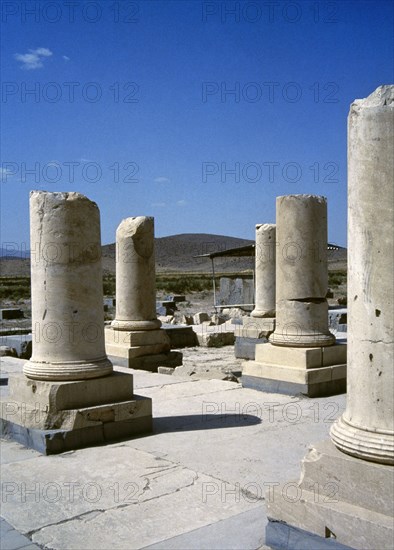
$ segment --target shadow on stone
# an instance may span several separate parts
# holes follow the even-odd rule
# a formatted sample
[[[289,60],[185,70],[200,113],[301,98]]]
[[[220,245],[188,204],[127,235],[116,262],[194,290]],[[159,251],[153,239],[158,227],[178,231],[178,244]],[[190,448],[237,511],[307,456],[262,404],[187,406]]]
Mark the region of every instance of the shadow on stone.
[[[153,419],[153,434],[168,432],[183,431],[206,430],[211,429],[228,428],[255,425],[260,424],[262,419],[257,416],[248,414],[243,414],[241,412],[233,414],[201,414],[159,417]]]

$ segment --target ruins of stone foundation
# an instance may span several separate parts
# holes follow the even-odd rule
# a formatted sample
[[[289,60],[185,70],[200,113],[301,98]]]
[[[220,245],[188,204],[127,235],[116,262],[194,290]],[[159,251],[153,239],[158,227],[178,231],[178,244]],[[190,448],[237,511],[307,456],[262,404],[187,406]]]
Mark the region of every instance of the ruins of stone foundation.
[[[382,86],[367,98],[353,102],[348,119],[348,198],[349,202],[348,345],[336,342],[328,327],[327,282],[327,203],[324,197],[312,195],[286,195],[277,198],[276,223],[256,226],[256,245],[270,251],[275,240],[274,253],[256,254],[256,305],[249,322],[270,323],[269,342],[256,343],[255,359],[244,364],[243,387],[270,393],[311,396],[332,395],[347,390],[347,407],[331,428],[330,439],[312,444],[302,463],[301,480],[291,482],[302,498],[284,498],[283,485],[276,484],[266,496],[268,520],[265,543],[270,547],[291,550],[306,548],[388,550],[394,537],[392,510],[392,489],[394,458],[393,334],[392,267],[394,263],[392,233],[393,219],[394,86]],[[141,435],[152,430],[152,399],[134,394],[133,375],[126,370],[138,366],[141,357],[163,362],[170,349],[168,338],[156,317],[153,236],[153,219],[145,217],[127,218],[117,230],[117,255],[116,320],[104,330],[100,238],[100,217],[97,205],[79,193],[52,193],[33,191],[30,197],[31,242],[40,242],[40,253],[32,263],[32,299],[33,355],[19,374],[10,375],[2,422],[4,434],[47,455]],[[115,368],[123,358],[127,369]],[[4,416],[12,404],[12,416]],[[316,498],[316,486],[321,492]]]

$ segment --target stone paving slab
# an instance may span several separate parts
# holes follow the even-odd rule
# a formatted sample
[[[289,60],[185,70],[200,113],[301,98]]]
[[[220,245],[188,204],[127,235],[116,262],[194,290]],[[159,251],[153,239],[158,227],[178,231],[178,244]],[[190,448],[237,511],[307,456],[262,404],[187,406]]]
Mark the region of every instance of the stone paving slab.
[[[327,438],[332,421],[343,411],[345,395],[319,399],[311,399],[264,393],[242,388],[240,384],[217,380],[197,380],[133,371],[138,394],[153,398],[154,431],[151,435],[114,444],[75,451],[53,456],[42,456],[11,441],[2,441],[2,516],[23,535],[28,535],[27,544],[58,550],[155,548],[216,549],[264,548],[265,516],[265,493],[272,484],[300,478],[300,461],[311,443]]]
[[[0,546],[2,550],[39,550],[40,547],[32,543],[30,539],[24,536],[12,527],[8,522],[1,518],[0,521]]]

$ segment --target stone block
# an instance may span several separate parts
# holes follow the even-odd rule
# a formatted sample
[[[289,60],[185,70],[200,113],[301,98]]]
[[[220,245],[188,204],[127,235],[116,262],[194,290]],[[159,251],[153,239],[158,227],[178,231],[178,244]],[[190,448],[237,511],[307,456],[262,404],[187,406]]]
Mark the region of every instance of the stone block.
[[[4,320],[19,319],[24,317],[23,311],[19,308],[4,308],[0,309],[0,320]]]
[[[390,549],[394,540],[393,507],[393,470],[392,466],[362,460],[345,454],[336,449],[331,441],[325,441],[311,447],[302,464],[302,474],[299,482],[290,482],[281,486],[275,486],[266,499],[270,523],[267,529],[267,542],[274,548],[284,548],[293,550],[293,548],[329,548],[329,546],[318,546],[329,540],[346,548],[365,550]],[[285,544],[283,527],[288,527],[287,534],[294,534],[296,530],[302,530],[302,535],[306,540],[315,540],[315,546]]]
[[[221,331],[223,332],[198,334],[198,340],[200,345],[206,347],[220,347],[228,345],[234,345],[235,339],[234,332],[230,331]]]
[[[218,314],[214,314],[213,316],[212,314],[211,320],[213,324],[218,325],[224,324],[226,322],[226,318],[222,315]]]
[[[182,324],[188,325],[193,325],[194,323],[193,316],[191,315],[183,315],[181,320]]]
[[[151,372],[158,372],[158,368],[162,366],[173,368],[182,365],[183,356],[181,352],[175,351],[169,351],[171,352],[133,357],[129,357],[109,356],[115,365],[121,366],[127,368],[145,370]]]
[[[288,365],[292,367],[298,367],[307,369],[343,363],[346,363],[346,352],[347,348],[346,344],[340,343],[334,345],[321,348],[314,347],[312,348],[303,348],[275,346],[271,344],[265,345],[256,345],[256,360],[260,363],[267,363],[275,365]]]
[[[299,368],[291,366],[284,366],[275,364],[259,363],[255,361],[251,361],[245,364],[243,372],[243,376],[249,376],[258,377],[263,379],[274,380],[299,384],[316,384],[322,382],[328,382],[346,377],[346,365],[339,365],[315,368],[311,369]]]
[[[268,337],[275,329],[275,318],[267,318],[251,317],[247,316],[242,318],[243,330],[243,336],[248,337],[260,337],[253,335],[257,333],[263,336]]]
[[[18,355],[16,349],[8,346],[0,346],[0,357],[10,356],[13,357],[18,357]]]
[[[198,312],[193,316],[194,324],[201,324],[205,321],[209,321],[210,319],[209,315],[205,312]]]
[[[151,430],[152,420],[152,406],[151,399],[133,394],[133,376],[127,373],[115,372],[107,377],[88,380],[76,381],[52,382],[27,379],[24,375],[11,375],[9,383],[10,387],[10,395],[1,402],[1,427],[3,435],[15,439],[21,443],[46,454],[50,454],[101,443]]]
[[[53,382],[27,379],[23,374],[10,374],[9,379],[9,399],[28,403],[32,402],[44,410],[52,411],[82,408],[109,403],[130,400],[133,395],[133,378],[132,374],[116,372],[109,376],[83,381],[75,381]]]
[[[198,339],[196,334],[191,326],[164,326],[162,330],[164,330],[169,338],[170,342],[171,349],[178,349],[188,347],[194,347],[199,345]]]
[[[169,339],[165,331],[161,329],[153,330],[131,331],[116,330],[112,327],[105,327],[105,343],[111,345],[118,345],[128,347],[158,345],[158,344],[163,346],[163,352],[170,347]]]
[[[255,348],[256,344],[266,343],[268,342],[266,338],[250,338],[236,337],[235,341],[234,350],[235,357],[237,358],[253,360],[255,359]]]
[[[166,300],[176,303],[182,302],[186,301],[186,296],[184,295],[171,295],[167,296]]]
[[[174,372],[174,368],[169,367],[159,366],[157,372],[160,374],[172,375]]]

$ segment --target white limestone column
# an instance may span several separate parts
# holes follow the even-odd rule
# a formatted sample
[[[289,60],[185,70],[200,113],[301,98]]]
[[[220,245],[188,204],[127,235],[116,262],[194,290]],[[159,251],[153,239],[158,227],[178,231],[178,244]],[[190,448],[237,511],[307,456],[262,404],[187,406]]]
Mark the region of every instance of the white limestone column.
[[[155,270],[154,239],[154,218],[141,216],[127,218],[120,223],[116,233],[116,317],[111,326],[116,330],[132,331],[145,330],[154,330],[160,328],[162,322],[156,318],[156,293]]]
[[[79,193],[33,191],[30,195],[31,284],[33,344],[33,353],[30,361],[24,365],[23,372],[29,378],[40,380],[78,380],[106,376],[112,372],[112,364],[106,356],[104,340],[104,324],[99,210],[96,204]]]
[[[251,316],[263,318],[268,317],[275,317],[275,268],[276,246],[276,228],[275,224],[256,224],[256,230],[255,253],[255,309],[251,312]]]
[[[328,304],[326,298],[328,286],[327,253],[327,205],[325,197],[310,195],[289,195],[276,197],[276,234],[277,240],[276,263],[276,328],[269,341],[275,345],[295,347],[320,347],[335,344],[335,338],[328,330]]]
[[[331,430],[332,441],[341,451],[360,458],[381,463],[394,464],[394,381],[393,322],[394,318],[393,281],[394,175],[394,86],[382,86],[365,99],[355,101],[351,106],[348,121],[348,333],[347,404],[345,412]]]

